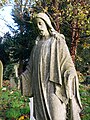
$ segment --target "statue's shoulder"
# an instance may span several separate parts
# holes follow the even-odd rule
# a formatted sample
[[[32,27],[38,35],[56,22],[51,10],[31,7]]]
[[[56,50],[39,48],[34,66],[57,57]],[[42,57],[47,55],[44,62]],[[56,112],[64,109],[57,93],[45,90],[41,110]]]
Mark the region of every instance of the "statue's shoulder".
[[[63,34],[59,34],[60,36],[60,38],[65,40],[65,36]]]
[[[59,32],[55,31],[53,34],[53,38],[54,36],[55,40],[62,42],[65,42],[65,36],[64,35],[59,33]]]

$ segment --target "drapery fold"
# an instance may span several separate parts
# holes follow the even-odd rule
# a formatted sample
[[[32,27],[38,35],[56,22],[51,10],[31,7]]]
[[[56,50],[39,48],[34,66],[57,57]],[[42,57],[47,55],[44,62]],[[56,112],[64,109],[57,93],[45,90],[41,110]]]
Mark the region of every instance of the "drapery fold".
[[[76,102],[77,106],[79,106],[80,109],[81,107],[81,103],[79,93],[79,87],[78,80],[75,68],[67,46],[64,38],[62,35],[58,34],[56,37],[52,36],[52,37],[45,41],[39,40],[39,37],[37,43],[34,47],[31,53],[30,58],[30,59],[26,68],[26,71],[21,75],[23,91],[23,95],[28,96],[34,96],[35,109],[37,114],[37,116],[45,116],[46,117],[42,119],[48,120],[49,120],[48,118],[49,115],[50,119],[52,117],[50,113],[49,104],[49,93],[48,89],[51,89],[53,88],[54,93],[59,99],[62,103],[68,104],[69,100],[73,100],[71,103],[74,101]],[[50,81],[52,85],[53,83],[54,85],[54,87],[50,88],[48,85]],[[41,120],[41,118],[37,117],[40,120]],[[48,114],[48,116],[47,117],[47,112]],[[39,106],[39,111],[38,109]],[[41,114],[42,111],[42,115]]]

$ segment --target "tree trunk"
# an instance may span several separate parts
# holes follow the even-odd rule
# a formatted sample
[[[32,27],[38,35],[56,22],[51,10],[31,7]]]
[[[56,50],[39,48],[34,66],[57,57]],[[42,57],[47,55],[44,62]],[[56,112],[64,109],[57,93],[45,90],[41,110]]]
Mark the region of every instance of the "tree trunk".
[[[52,16],[54,16],[55,26],[56,31],[60,32],[60,23],[59,19],[60,15],[59,10],[59,2],[56,0],[52,0],[53,7],[57,10],[56,11]]]
[[[57,9],[58,9],[57,0],[52,0],[53,6]]]
[[[78,25],[78,21],[76,20],[74,20],[72,26],[72,37],[71,48],[70,52],[71,50],[71,54],[73,62],[75,62],[75,57],[77,49],[77,45],[79,40],[79,34]]]
[[[20,76],[23,71],[23,60],[21,59],[20,58],[19,62],[18,75]]]
[[[77,49],[77,45],[79,40],[79,33],[78,22],[77,18],[75,18],[73,19],[72,24],[72,39],[71,46],[71,50],[70,50],[73,62],[75,62],[75,57]],[[73,11],[74,18],[76,16],[77,16],[77,8],[74,8]],[[73,7],[76,7],[74,5],[76,5],[78,2],[78,0],[74,0],[73,4]]]

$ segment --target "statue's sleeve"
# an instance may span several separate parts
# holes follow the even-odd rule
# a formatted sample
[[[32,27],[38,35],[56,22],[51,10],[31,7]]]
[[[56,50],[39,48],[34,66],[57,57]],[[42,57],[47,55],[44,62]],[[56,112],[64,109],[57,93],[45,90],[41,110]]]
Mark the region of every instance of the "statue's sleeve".
[[[62,36],[60,41],[59,42],[58,40],[59,44],[58,43],[59,47],[57,51],[58,51],[58,55],[61,56],[59,58],[60,64],[61,76],[64,76],[62,78],[65,85],[65,86],[67,97],[69,97],[69,99],[73,99],[71,98],[74,97],[76,98],[78,103],[80,106],[81,108],[81,104],[79,92],[79,83],[77,75],[74,64],[71,57],[70,53],[65,40]]]
[[[25,72],[22,73],[20,77],[21,83],[21,91],[22,95],[27,96],[32,96],[32,70],[33,70],[32,66],[33,62],[32,64],[33,60],[32,61],[33,57],[32,53],[31,53],[29,61],[26,68]]]

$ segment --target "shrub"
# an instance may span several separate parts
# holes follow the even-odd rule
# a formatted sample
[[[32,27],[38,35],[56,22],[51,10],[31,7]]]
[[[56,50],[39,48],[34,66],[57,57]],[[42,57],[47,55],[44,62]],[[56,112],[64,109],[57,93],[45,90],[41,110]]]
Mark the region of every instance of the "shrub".
[[[0,118],[3,120],[19,120],[19,119],[22,115],[24,118],[24,120],[30,119],[29,118],[30,113],[29,102],[29,98],[27,97],[22,96],[19,90],[15,89],[17,88],[11,89],[7,87],[5,91],[5,89],[2,89],[0,93],[1,93],[0,100]]]

